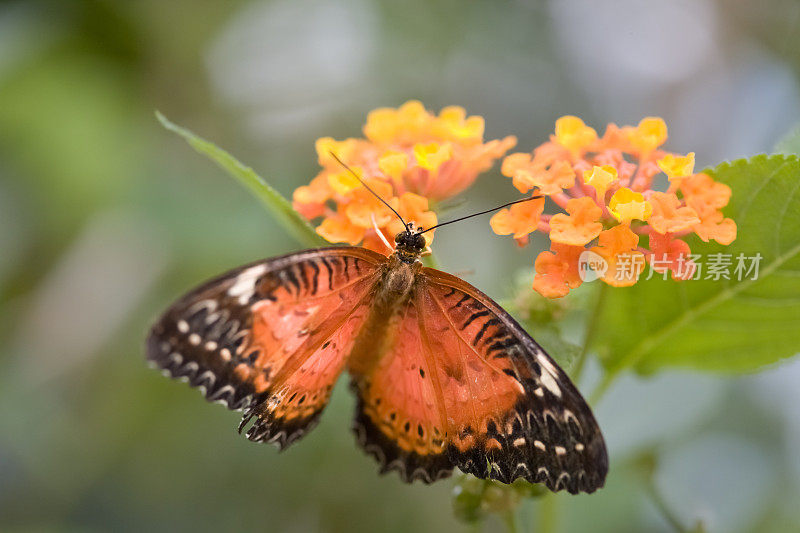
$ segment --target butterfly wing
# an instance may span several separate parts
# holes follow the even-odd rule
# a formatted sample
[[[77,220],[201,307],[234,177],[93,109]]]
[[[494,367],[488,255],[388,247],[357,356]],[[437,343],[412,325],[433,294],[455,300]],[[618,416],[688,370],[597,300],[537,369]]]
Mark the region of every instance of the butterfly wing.
[[[533,482],[543,482],[553,491],[592,492],[603,485],[608,466],[605,444],[592,412],[569,378],[511,316],[488,297],[459,278],[425,267],[418,275],[413,295],[391,325],[389,347],[373,368],[355,373],[354,386],[360,398],[354,427],[361,445],[381,462],[383,470],[398,470],[404,479],[430,481],[449,475],[455,465],[467,473],[508,483],[521,477]]]
[[[273,442],[282,448],[298,439],[312,427],[328,402],[333,385],[341,372],[356,335],[367,315],[384,256],[365,249],[350,247],[333,247],[306,251],[247,265],[231,271],[196,288],[170,307],[152,328],[147,343],[147,358],[171,377],[184,379],[201,390],[207,399],[223,403],[229,408],[245,410],[240,432],[248,421],[256,419],[246,434],[251,440]]]

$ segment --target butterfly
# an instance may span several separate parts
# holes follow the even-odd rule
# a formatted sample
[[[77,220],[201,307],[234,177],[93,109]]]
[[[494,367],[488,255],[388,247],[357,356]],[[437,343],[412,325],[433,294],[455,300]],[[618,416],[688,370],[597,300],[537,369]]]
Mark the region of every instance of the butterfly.
[[[424,231],[402,221],[406,229],[396,236],[394,252],[387,256],[362,247],[335,246],[298,252],[245,265],[200,285],[173,304],[153,326],[147,340],[147,359],[169,376],[186,380],[210,400],[244,412],[239,428],[251,441],[272,443],[283,449],[301,438],[317,424],[340,374],[347,369],[357,401],[353,428],[360,446],[380,463],[381,472],[397,471],[403,480],[430,482],[449,476],[455,467],[466,473],[507,483],[519,478],[546,485],[551,491],[592,492],[603,486],[609,463],[603,437],[591,410],[567,375],[518,323],[491,298],[458,277],[422,265],[420,258],[426,246]]]

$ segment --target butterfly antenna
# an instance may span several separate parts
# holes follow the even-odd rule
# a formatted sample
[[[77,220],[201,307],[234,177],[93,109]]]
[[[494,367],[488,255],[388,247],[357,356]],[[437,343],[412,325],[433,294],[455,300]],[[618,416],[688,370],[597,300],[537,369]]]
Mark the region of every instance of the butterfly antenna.
[[[464,216],[459,218],[438,224],[419,232],[420,234],[425,233],[439,227],[443,226],[488,213],[516,204],[544,197],[541,195],[534,196],[514,201],[483,211]]]
[[[329,154],[341,165],[348,171],[371,193],[384,204],[400,219],[407,231],[409,231],[409,226],[398,212],[386,201],[365,183],[365,181],[350,167],[339,158],[333,151],[329,151]]]

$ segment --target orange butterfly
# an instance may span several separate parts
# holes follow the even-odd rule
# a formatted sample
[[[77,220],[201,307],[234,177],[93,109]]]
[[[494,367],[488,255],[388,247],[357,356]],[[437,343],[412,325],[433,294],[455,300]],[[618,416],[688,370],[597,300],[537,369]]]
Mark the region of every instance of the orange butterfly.
[[[184,378],[209,399],[245,412],[238,431],[254,420],[245,435],[253,441],[274,443],[283,449],[312,429],[327,404],[338,376],[347,367],[358,402],[354,425],[359,444],[380,463],[382,472],[397,470],[404,481],[431,482],[450,475],[454,467],[481,478],[492,478],[508,484],[519,477],[543,483],[552,491],[591,492],[603,486],[609,463],[604,440],[591,410],[568,377],[511,316],[485,294],[459,278],[422,265],[419,259],[425,247],[424,231],[404,222],[406,229],[395,237],[396,249],[389,257],[364,248],[348,246],[309,250],[245,265],[199,286],[170,307],[153,327],[147,342],[147,358],[173,378]]]

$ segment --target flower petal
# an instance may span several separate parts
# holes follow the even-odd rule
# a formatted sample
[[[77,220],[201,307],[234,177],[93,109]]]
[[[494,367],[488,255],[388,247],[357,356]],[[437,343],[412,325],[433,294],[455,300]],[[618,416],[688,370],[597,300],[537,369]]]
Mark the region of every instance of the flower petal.
[[[490,224],[494,232],[499,235],[512,235],[517,240],[526,236],[537,229],[544,207],[545,201],[544,197],[515,204],[496,213],[490,220]]]
[[[579,272],[579,256],[586,250],[581,246],[572,246],[553,243],[550,252],[546,251],[539,254],[535,262],[536,275],[533,284],[533,288],[542,295],[549,298],[558,298],[567,295],[570,289],[580,286],[582,282]]]
[[[570,215],[560,214],[554,215],[550,221],[550,235],[551,241],[563,244],[577,246],[583,246],[595,238],[601,233],[603,226],[599,221],[602,211],[591,198],[582,197],[569,200],[565,209]]]
[[[654,192],[648,196],[648,200],[652,206],[652,213],[648,220],[648,224],[656,231],[663,234],[668,233],[673,233],[689,229],[700,221],[696,211],[690,207],[681,207],[681,202],[674,193]]]
[[[628,223],[634,219],[645,221],[651,216],[653,208],[651,204],[645,200],[643,195],[628,188],[621,188],[614,193],[609,202],[609,211],[617,220],[623,223]]]
[[[618,171],[614,166],[608,165],[599,166],[594,165],[591,171],[586,171],[583,173],[584,183],[594,188],[597,194],[597,201],[604,202],[606,192],[611,184],[617,180],[618,176]]]
[[[555,126],[555,138],[558,143],[569,150],[576,156],[597,140],[597,133],[593,128],[589,127],[579,118],[575,116],[563,116],[556,121]]]

